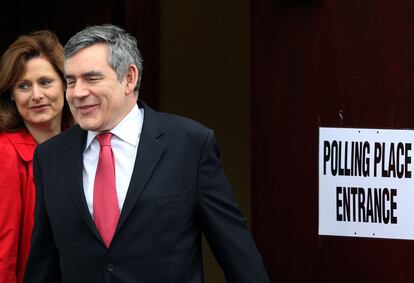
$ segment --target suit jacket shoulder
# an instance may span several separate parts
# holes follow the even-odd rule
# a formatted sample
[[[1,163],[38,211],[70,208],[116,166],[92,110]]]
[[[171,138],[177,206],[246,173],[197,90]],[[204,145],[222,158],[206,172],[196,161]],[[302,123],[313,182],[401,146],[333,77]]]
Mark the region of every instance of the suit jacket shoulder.
[[[212,130],[200,123],[189,118],[174,114],[163,112],[158,112],[143,104],[144,110],[144,120],[143,133],[148,131],[153,132],[155,136],[163,135],[165,134],[169,140],[176,142],[182,142],[185,140],[191,143],[204,143],[207,136],[211,134]]]
[[[48,140],[41,144],[37,146],[36,154],[41,156],[45,154],[49,156],[53,154],[57,154],[62,153],[62,151],[68,148],[72,148],[74,147],[82,150],[84,144],[86,140],[87,132],[81,129],[79,125],[76,125],[68,129],[56,136]]]
[[[143,134],[150,134],[156,136],[161,135],[165,133],[172,136],[184,136],[193,139],[204,139],[212,130],[198,122],[188,118],[174,114],[163,112],[159,112],[153,109],[142,102],[138,102],[138,106],[144,108],[144,115]],[[79,125],[76,125],[40,145],[39,146],[39,152],[45,151],[55,150],[59,151],[66,147],[72,148],[75,147],[82,148],[86,140],[87,132],[81,129]]]

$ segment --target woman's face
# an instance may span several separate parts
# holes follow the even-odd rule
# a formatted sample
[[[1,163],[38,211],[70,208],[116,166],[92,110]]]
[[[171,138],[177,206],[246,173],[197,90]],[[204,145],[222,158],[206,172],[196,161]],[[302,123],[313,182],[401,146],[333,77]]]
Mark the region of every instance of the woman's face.
[[[12,99],[16,104],[19,113],[22,117],[27,128],[36,127],[48,127],[52,125],[61,125],[62,111],[64,103],[64,85],[62,80],[49,61],[43,57],[36,57],[29,60],[25,63],[23,74],[15,84],[12,89]]]

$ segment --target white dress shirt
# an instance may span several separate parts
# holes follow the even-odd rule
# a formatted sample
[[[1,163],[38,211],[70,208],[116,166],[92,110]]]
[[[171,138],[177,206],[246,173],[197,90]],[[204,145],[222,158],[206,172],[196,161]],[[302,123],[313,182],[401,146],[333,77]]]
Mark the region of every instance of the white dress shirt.
[[[115,167],[116,187],[119,207],[121,212],[124,203],[134,167],[140,137],[144,118],[144,110],[136,105],[118,125],[110,131],[113,135],[111,139],[111,143],[115,161]],[[94,180],[99,158],[100,146],[95,137],[101,132],[88,131],[86,145],[83,154],[83,184],[86,201],[91,214],[93,217],[93,200]]]

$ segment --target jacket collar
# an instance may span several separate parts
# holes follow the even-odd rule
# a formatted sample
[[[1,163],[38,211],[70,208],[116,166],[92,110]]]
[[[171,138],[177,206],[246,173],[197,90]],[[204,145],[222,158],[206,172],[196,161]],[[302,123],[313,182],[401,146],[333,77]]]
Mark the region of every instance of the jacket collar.
[[[165,146],[159,139],[163,134],[163,130],[158,117],[158,113],[147,106],[142,102],[138,102],[138,106],[144,108],[144,120],[134,168],[127,194],[117,228],[117,232],[125,221],[139,199],[159,161],[164,152]],[[69,177],[68,180],[74,200],[82,217],[91,231],[99,238],[100,237],[88,209],[84,195],[82,180],[82,156],[86,141],[87,131],[82,130],[78,125],[73,128],[68,130],[69,135],[65,136],[64,141],[68,149],[65,158],[66,171]]]
[[[30,133],[26,130],[21,130],[19,131],[6,133],[6,135],[22,159],[27,162],[33,160],[33,157],[35,149],[37,145],[34,139]]]
[[[161,142],[160,138],[163,134],[163,129],[159,119],[159,114],[139,100],[138,106],[144,108],[144,119],[143,126],[137,152],[137,156],[126,198],[122,209],[116,232],[118,231],[125,221],[135,205],[138,201],[159,161],[165,150],[165,145]]]

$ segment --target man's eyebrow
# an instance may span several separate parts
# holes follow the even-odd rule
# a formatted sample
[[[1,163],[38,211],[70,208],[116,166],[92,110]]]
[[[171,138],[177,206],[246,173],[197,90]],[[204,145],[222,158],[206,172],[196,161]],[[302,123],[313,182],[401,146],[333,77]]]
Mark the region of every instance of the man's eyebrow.
[[[82,74],[81,73],[81,77],[85,78],[92,77],[99,77],[103,76],[103,73],[99,71],[88,71],[90,72],[86,72]],[[67,74],[63,77],[67,80],[68,79],[74,79],[75,77],[76,76],[69,74]]]
[[[103,76],[103,73],[99,71],[91,71],[81,74],[81,77],[98,77]]]
[[[75,77],[72,75],[66,75],[65,73],[64,78],[65,80],[72,79]]]

